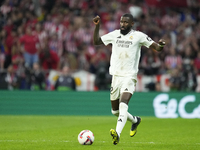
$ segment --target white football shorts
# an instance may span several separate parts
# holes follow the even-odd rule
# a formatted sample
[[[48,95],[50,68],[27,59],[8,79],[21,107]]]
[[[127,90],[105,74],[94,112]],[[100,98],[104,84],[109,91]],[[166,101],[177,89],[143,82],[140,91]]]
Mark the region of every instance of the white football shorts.
[[[137,82],[133,77],[125,76],[127,77],[117,76],[113,76],[112,79],[111,87],[110,92],[110,98],[111,102],[113,100],[119,99],[121,94],[121,93],[125,92],[129,92],[129,93],[133,94],[136,88],[136,82]]]

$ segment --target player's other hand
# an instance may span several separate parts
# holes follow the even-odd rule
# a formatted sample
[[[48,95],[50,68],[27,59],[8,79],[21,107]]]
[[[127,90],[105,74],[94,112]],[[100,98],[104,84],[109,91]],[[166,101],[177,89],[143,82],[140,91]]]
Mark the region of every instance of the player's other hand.
[[[160,39],[158,43],[162,46],[163,46],[167,43],[162,39]]]
[[[95,25],[99,24],[100,22],[100,17],[99,16],[95,16],[97,17],[93,18],[93,21]]]

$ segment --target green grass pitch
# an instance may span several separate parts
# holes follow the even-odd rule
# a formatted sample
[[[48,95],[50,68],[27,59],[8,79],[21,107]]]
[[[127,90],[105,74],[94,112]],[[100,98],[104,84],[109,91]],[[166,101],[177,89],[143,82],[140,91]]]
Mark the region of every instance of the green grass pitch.
[[[142,117],[142,121],[138,128],[138,133],[133,137],[128,136],[131,124],[127,122],[121,135],[120,142],[118,145],[113,145],[109,131],[111,128],[115,128],[117,118],[113,116],[36,116],[20,115],[22,116],[0,115],[0,150],[200,150],[200,119],[160,119],[153,117]],[[95,139],[93,145],[80,145],[77,139],[79,132],[84,129],[89,129],[94,133]]]

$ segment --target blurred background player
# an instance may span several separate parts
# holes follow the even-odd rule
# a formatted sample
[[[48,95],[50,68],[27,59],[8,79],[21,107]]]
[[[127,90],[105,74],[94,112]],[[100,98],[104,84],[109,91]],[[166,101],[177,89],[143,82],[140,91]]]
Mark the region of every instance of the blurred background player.
[[[55,89],[58,91],[75,91],[76,89],[75,79],[74,79],[70,73],[70,69],[68,65],[64,65],[66,66],[63,66],[62,71],[57,80],[55,85]]]
[[[104,35],[100,37],[99,35],[100,23],[100,17],[96,16],[93,20],[94,24],[95,24],[95,28],[93,36],[93,41],[95,45],[105,44],[104,45],[112,44],[112,52],[110,62],[110,66],[109,71],[112,76],[112,80],[110,93],[110,97],[112,108],[112,114],[119,117],[118,118],[116,130],[112,129],[110,131],[111,137],[112,135],[114,145],[118,144],[121,132],[125,125],[127,120],[131,121],[132,123],[130,134],[131,137],[135,135],[137,131],[137,127],[141,121],[141,117],[132,116],[128,111],[128,105],[129,101],[134,93],[137,80],[138,67],[140,58],[141,46],[146,46],[144,47],[150,48],[157,51],[161,51],[165,44],[164,40],[160,39],[158,43],[155,42],[149,37],[145,34],[139,31],[133,30],[134,20],[133,16],[130,14],[124,14],[120,20],[120,30],[115,30]]]

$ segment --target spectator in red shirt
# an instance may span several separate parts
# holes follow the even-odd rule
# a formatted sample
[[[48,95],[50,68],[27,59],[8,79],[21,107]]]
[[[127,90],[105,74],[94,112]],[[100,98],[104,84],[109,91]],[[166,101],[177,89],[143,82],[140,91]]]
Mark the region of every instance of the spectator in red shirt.
[[[10,35],[12,30],[13,30],[14,27],[12,19],[8,18],[7,22],[3,29],[6,31],[7,35]]]
[[[10,59],[12,59],[11,52],[12,54],[11,50],[12,52],[12,46],[16,43],[17,39],[18,39],[16,30],[14,29],[12,29],[9,34],[7,34],[5,41],[6,46],[7,50],[5,51],[6,57],[5,68],[6,68],[11,64],[12,60]]]
[[[35,26],[35,31],[32,33],[36,36],[37,36],[40,44],[40,48],[43,44],[45,39],[48,38],[48,34],[47,31],[45,31],[42,23],[37,23]]]
[[[15,43],[12,47],[12,62],[13,68],[15,71],[20,67],[22,67],[24,62],[24,58],[21,52],[20,53],[20,49]]]
[[[58,35],[56,32],[54,33],[50,36],[49,44],[49,48],[55,52],[55,54],[56,52],[58,56],[61,57],[63,53],[63,46],[62,39],[61,41],[58,37]]]
[[[167,70],[171,71],[169,70],[176,68],[181,68],[182,64],[182,58],[177,52],[173,46],[172,46],[170,50],[169,49],[169,53],[165,58],[164,62],[167,69]]]
[[[45,70],[50,70],[52,69],[57,70],[59,65],[59,58],[57,54],[57,53],[52,50],[50,50],[47,43],[46,43],[44,47],[45,48],[42,48],[41,52],[39,56],[39,57],[41,64],[42,68]]]
[[[22,54],[24,54],[25,64],[27,67],[32,67],[33,63],[38,62],[39,58],[38,57],[38,51],[36,47],[37,44],[39,44],[39,41],[37,36],[32,35],[32,32],[31,27],[27,27],[26,30],[26,34],[21,37],[19,41],[21,45],[22,43],[24,47],[23,46],[24,50],[23,48],[24,53]]]
[[[25,30],[27,27],[31,27],[32,30],[35,30],[35,27],[38,21],[36,16],[35,16],[34,12],[33,12],[29,10],[25,12],[25,19],[26,21],[25,26]]]

